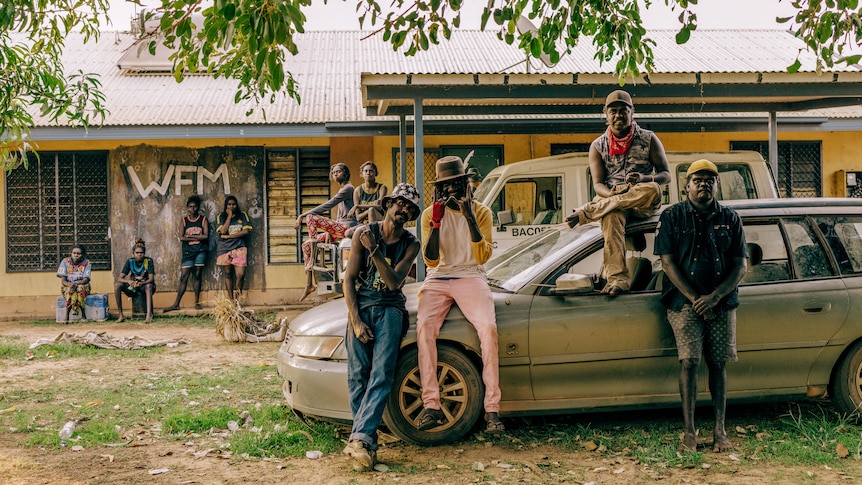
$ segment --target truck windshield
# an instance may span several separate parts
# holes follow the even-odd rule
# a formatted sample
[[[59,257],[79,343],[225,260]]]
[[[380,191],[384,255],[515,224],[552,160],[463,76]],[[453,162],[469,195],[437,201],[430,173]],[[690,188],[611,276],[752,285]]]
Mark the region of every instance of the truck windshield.
[[[481,202],[490,207],[490,201],[485,200],[498,179],[498,176],[487,176],[481,183],[479,187],[474,190],[473,198]]]

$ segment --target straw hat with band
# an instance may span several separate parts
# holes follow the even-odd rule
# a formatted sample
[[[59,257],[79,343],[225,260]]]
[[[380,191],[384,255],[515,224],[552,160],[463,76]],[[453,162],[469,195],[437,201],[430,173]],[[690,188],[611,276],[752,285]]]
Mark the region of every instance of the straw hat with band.
[[[429,183],[435,184],[450,180],[467,177],[468,175],[465,171],[465,166],[461,158],[457,156],[447,156],[437,160],[435,168],[436,176],[435,181]]]

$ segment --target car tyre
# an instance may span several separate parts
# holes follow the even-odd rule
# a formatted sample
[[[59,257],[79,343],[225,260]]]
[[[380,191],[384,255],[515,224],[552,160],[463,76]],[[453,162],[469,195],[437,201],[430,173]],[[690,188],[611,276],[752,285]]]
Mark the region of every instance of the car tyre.
[[[862,342],[857,342],[846,354],[841,361],[834,374],[830,392],[833,403],[841,412],[848,413],[858,412],[862,406]]]
[[[402,439],[413,444],[431,446],[454,442],[466,435],[475,425],[483,409],[484,389],[479,371],[470,359],[461,352],[446,346],[439,346],[438,351],[438,379],[441,389],[441,409],[447,417],[443,425],[422,432],[417,427],[418,417],[423,408],[421,384],[418,365],[418,352],[416,348],[409,349],[400,356],[396,368],[392,391],[388,399],[383,419],[389,430]]]

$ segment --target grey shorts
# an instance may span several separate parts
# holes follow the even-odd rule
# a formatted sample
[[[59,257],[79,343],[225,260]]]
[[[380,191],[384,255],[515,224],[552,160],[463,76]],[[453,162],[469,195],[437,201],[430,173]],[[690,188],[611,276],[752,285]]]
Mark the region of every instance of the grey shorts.
[[[699,360],[702,354],[707,361],[716,362],[734,362],[738,360],[736,345],[736,309],[716,313],[714,320],[706,321],[694,311],[690,304],[686,304],[679,313],[668,309],[667,318],[673,330],[680,361],[687,359]]]

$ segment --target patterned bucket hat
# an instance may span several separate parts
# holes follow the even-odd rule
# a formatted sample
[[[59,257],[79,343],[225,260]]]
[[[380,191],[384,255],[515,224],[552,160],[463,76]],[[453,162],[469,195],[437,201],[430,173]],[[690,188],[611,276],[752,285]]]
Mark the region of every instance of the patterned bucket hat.
[[[421,213],[421,207],[419,203],[420,200],[418,190],[412,185],[408,183],[400,183],[395,186],[390,194],[382,198],[381,205],[388,207],[382,203],[388,199],[394,200],[399,198],[411,204],[415,209],[410,220],[415,220],[419,213]]]

